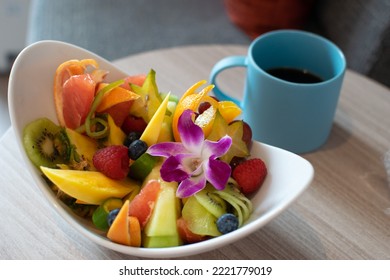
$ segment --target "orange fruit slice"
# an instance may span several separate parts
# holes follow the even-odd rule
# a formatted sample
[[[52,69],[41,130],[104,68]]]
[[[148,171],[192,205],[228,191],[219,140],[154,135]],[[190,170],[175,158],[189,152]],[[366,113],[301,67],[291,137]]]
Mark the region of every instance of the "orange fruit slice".
[[[112,90],[106,93],[103,97],[96,110],[96,112],[103,112],[109,108],[120,103],[134,100],[138,98],[139,98],[139,96],[133,92],[129,90],[125,89],[121,87],[117,87]],[[107,83],[100,83],[98,87],[98,91],[108,85]]]
[[[133,92],[122,87],[116,87],[110,91],[105,94],[96,109],[96,112],[101,113],[106,113],[110,114],[114,121],[116,125],[120,127],[123,123],[125,119],[129,114],[130,107],[132,106],[134,100],[138,99],[140,96]],[[100,83],[97,90],[98,91],[108,85],[107,83]]]
[[[178,131],[178,121],[181,115],[185,110],[189,109],[195,112],[197,112],[199,105],[203,102],[209,102],[212,107],[218,108],[218,102],[207,94],[214,88],[214,85],[209,85],[204,88],[198,93],[195,92],[199,87],[205,83],[203,80],[198,82],[189,88],[179,101],[176,107],[172,120],[172,129],[175,141],[180,142],[181,140],[180,135]],[[203,127],[208,127],[207,123],[203,122]],[[212,121],[212,118],[203,118],[206,120]]]
[[[218,109],[220,113],[225,120],[228,124],[230,123],[239,116],[242,112],[241,108],[233,102],[231,101],[219,101],[218,104]]]
[[[54,99],[57,116],[60,125],[74,129],[78,127],[85,118],[91,105],[95,91],[94,90],[94,84],[96,86],[95,75],[86,74],[87,67],[91,67],[97,69],[98,65],[96,61],[92,59],[87,59],[83,60],[70,60],[63,63],[56,69],[54,80]],[[80,77],[71,79],[69,78],[80,75]],[[80,87],[81,91],[75,90]]]
[[[213,126],[214,121],[217,110],[217,107],[215,106],[211,106],[196,118],[194,123],[199,126],[203,131],[206,138],[210,133]]]

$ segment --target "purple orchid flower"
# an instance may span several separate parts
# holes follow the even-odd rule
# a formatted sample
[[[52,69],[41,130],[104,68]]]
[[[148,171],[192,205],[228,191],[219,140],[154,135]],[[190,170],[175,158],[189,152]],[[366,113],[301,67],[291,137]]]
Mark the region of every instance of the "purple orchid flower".
[[[191,196],[204,188],[207,181],[213,185],[216,189],[221,190],[225,188],[231,173],[231,167],[226,163],[217,159],[228,151],[232,143],[231,137],[227,135],[223,137],[217,142],[204,139],[204,134],[202,129],[193,122],[192,118],[193,112],[190,110],[185,110],[180,117],[178,123],[178,129],[182,142],[169,142],[159,143],[152,146],[146,152],[154,156],[161,156],[166,158],[161,168],[160,172],[162,179],[168,182],[176,181],[180,183],[177,190],[177,196],[181,198]]]

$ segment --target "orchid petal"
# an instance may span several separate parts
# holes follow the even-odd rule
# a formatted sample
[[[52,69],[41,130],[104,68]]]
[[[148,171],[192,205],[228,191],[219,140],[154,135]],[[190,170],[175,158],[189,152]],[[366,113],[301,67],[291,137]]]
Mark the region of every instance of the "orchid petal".
[[[190,177],[190,175],[185,169],[179,156],[171,156],[166,159],[161,167],[160,172],[161,178],[165,181],[170,182],[174,181],[179,182],[184,180]]]
[[[226,163],[222,161],[215,159],[210,158],[208,162],[204,164],[204,168],[205,176],[206,180],[210,182],[215,188],[219,190],[223,190],[225,187],[229,179],[231,172],[231,167]]]
[[[178,187],[176,195],[180,198],[183,198],[188,197],[198,192],[204,188],[206,184],[206,178],[203,176],[198,176],[196,177],[191,177],[181,182]]]
[[[183,144],[179,142],[164,142],[162,143],[158,143],[148,148],[147,153],[153,156],[160,156],[165,157],[174,156],[178,154],[188,153],[187,152],[187,151]]]
[[[232,144],[232,139],[230,136],[226,135],[216,142],[216,141],[205,140],[203,147],[202,154],[202,158],[208,158],[213,155],[213,158],[217,158],[223,155],[228,151]]]
[[[187,150],[192,153],[199,153],[200,148],[202,146],[204,139],[204,134],[202,129],[193,122],[192,117],[193,111],[188,109],[183,112],[179,119],[178,124],[178,131],[179,131],[182,143]]]

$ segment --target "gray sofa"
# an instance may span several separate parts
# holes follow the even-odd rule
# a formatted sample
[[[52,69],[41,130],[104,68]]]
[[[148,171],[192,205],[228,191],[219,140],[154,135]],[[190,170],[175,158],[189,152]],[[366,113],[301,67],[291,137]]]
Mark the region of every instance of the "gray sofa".
[[[119,58],[131,54],[161,48],[193,44],[249,44],[251,40],[242,31],[229,21],[224,9],[223,0],[76,0],[32,0],[31,7],[31,14],[27,42],[31,43],[44,39],[53,39],[65,41],[79,45],[97,53],[110,60]],[[349,68],[368,76],[390,87],[390,0],[384,0],[317,0],[310,19],[305,29],[321,34],[335,42],[345,53]]]

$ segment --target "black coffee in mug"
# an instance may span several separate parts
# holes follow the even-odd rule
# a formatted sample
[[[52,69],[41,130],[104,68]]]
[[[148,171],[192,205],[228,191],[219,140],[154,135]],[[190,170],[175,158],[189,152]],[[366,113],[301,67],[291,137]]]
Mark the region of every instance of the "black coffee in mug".
[[[318,83],[324,81],[321,78],[305,70],[293,68],[283,67],[279,67],[281,68],[276,68],[268,69],[266,72],[275,77],[289,82],[300,83]]]

